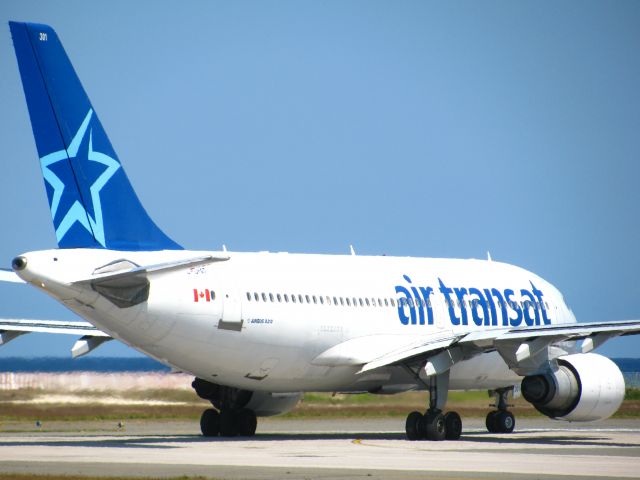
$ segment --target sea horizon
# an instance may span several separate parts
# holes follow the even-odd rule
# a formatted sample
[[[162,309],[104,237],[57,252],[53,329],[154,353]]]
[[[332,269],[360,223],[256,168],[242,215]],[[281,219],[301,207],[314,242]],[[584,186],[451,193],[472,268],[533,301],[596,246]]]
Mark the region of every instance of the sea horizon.
[[[147,357],[84,357],[75,359],[68,357],[48,357],[0,357],[0,372],[42,372],[55,373],[87,371],[98,372],[171,372],[170,368],[151,358]],[[640,358],[611,358],[624,373],[631,373],[640,372]]]

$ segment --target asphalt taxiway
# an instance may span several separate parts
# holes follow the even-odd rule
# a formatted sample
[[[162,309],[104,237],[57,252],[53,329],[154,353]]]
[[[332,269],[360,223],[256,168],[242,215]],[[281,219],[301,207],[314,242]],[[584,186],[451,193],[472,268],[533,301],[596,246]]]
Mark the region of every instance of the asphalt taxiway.
[[[234,479],[301,478],[403,478],[518,478],[640,478],[640,420],[611,420],[601,424],[585,425],[563,424],[546,420],[519,419],[516,433],[508,435],[490,434],[483,429],[481,419],[466,420],[462,438],[458,441],[430,442],[409,442],[401,431],[403,419],[346,419],[262,420],[255,438],[205,439],[197,434],[197,422],[132,422],[120,429],[111,422],[43,424],[37,428],[24,424],[3,424],[0,436],[0,473],[82,474],[86,475],[163,477],[187,475]]]

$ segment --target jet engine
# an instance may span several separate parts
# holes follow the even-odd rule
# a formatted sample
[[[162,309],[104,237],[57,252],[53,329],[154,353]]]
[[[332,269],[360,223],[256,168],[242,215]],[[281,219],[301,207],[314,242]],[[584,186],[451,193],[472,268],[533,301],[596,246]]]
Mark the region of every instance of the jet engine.
[[[522,382],[521,389],[523,397],[532,404],[538,411],[551,418],[569,421],[592,421],[606,419],[615,413],[621,404],[625,394],[625,383],[621,372],[617,365],[609,359],[600,355],[590,353],[569,355],[557,358],[557,364],[549,372],[525,377]]]
[[[254,412],[256,416],[260,417],[271,416],[285,413],[291,410],[295,407],[302,395],[301,393],[276,393],[246,390],[215,384],[204,380],[200,378],[196,378],[192,384],[198,396],[209,401],[219,410],[233,410],[248,409]]]

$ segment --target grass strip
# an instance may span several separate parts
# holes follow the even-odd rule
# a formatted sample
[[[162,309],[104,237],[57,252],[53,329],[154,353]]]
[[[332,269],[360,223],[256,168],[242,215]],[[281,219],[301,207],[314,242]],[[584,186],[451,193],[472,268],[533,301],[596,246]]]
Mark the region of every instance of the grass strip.
[[[76,394],[83,397],[83,403],[38,403],[38,398],[46,398],[47,393],[30,391],[26,392],[14,391],[9,395],[4,392],[0,397],[0,421],[40,421],[133,420],[147,420],[174,419],[198,420],[203,410],[210,407],[209,402],[199,399],[191,392],[174,393],[169,398],[186,403],[181,405],[127,404],[127,398],[137,401],[141,399],[139,391],[132,397],[119,397],[120,404],[92,403],[102,397],[91,391],[91,395]],[[413,410],[424,411],[428,396],[425,392],[410,392],[396,395],[383,395],[361,394],[352,395],[320,393],[308,393],[293,411],[286,414],[284,418],[376,417],[403,417]],[[484,417],[492,407],[493,400],[483,391],[450,392],[446,410],[454,410],[467,417]],[[640,389],[628,389],[625,400],[614,418],[640,418]],[[531,417],[541,416],[534,407],[522,398],[511,400],[513,410],[518,416]],[[145,398],[151,401],[165,399],[164,391],[155,391]]]

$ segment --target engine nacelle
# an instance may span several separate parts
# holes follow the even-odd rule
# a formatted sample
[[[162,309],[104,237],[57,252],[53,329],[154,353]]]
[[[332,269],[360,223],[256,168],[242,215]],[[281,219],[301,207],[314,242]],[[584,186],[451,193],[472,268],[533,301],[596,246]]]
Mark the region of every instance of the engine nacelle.
[[[569,355],[557,358],[557,368],[545,374],[528,376],[523,379],[521,389],[523,397],[542,413],[552,418],[569,421],[593,421],[606,419],[615,413],[622,403],[625,393],[625,384],[623,376],[616,364],[609,359],[600,355],[590,353]]]
[[[285,413],[291,410],[296,406],[302,395],[301,393],[275,393],[244,390],[232,387],[224,386],[212,383],[197,377],[192,384],[198,396],[211,402],[218,410],[232,409],[237,410],[245,408],[252,410],[258,417],[271,416]]]

